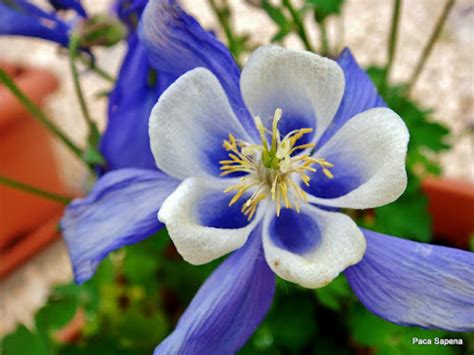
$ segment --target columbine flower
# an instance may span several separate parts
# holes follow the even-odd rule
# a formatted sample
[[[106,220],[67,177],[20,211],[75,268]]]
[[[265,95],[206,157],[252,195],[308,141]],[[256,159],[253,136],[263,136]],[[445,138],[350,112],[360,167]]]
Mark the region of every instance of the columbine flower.
[[[68,46],[69,40],[69,33],[72,28],[72,23],[64,20],[54,11],[47,11],[40,8],[26,0],[0,0],[0,34],[5,35],[18,35],[22,36],[35,37],[55,42],[63,46]],[[86,18],[87,14],[79,0],[57,0],[50,1],[52,8],[64,10],[71,9],[77,14],[79,18]]]
[[[337,63],[313,54],[270,46],[260,48],[251,56],[242,73],[240,85],[244,102],[255,122],[255,130],[246,130],[232,109],[219,81],[207,70],[199,68],[184,74],[161,96],[150,117],[150,137],[152,151],[159,170],[183,182],[164,202],[157,217],[165,224],[172,240],[184,259],[194,264],[209,262],[244,245],[253,229],[261,223],[264,254],[271,269],[280,277],[307,287],[321,287],[328,283],[347,267],[360,261],[367,246],[362,233],[350,218],[339,212],[331,212],[319,207],[372,208],[391,202],[403,192],[406,186],[405,158],[409,134],[402,120],[391,109],[379,108],[360,113],[341,128],[322,146],[316,148],[319,139],[331,123],[344,93],[344,74]]]
[[[77,282],[83,282],[92,276],[98,263],[112,250],[141,240],[162,227],[155,215],[165,224],[178,250],[185,259],[196,264],[204,263],[236,249],[214,272],[201,288],[171,334],[157,349],[156,353],[234,353],[246,342],[269,308],[275,287],[274,272],[286,279],[308,287],[322,287],[343,270],[353,290],[365,306],[377,315],[399,324],[463,331],[474,329],[474,253],[397,239],[357,228],[350,218],[335,209],[376,207],[396,199],[406,186],[404,163],[408,134],[402,120],[385,106],[366,74],[360,69],[347,49],[336,62],[309,53],[273,47],[260,48],[248,61],[239,83],[240,73],[227,50],[170,0],[151,0],[141,19],[140,40],[154,68],[172,77],[184,74],[162,94],[150,118],[151,149],[160,170],[120,169],[104,175],[85,199],[77,200],[68,207],[62,223]]]

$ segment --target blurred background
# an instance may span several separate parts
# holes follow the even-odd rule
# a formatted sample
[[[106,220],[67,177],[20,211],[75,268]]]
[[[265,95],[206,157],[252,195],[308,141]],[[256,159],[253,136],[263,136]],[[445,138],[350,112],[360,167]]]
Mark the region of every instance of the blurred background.
[[[72,273],[66,249],[55,227],[62,210],[61,204],[41,202],[0,186],[0,225],[1,268],[0,335],[9,335],[10,343],[27,339],[37,346],[32,353],[79,353],[87,351],[95,353],[146,353],[171,330],[179,315],[215,264],[198,268],[187,265],[175,254],[166,235],[148,240],[146,245],[133,247],[115,254],[105,262],[94,279],[81,288],[71,285]],[[388,87],[382,92],[389,105],[407,119],[413,140],[410,166],[414,192],[389,208],[353,215],[359,223],[373,229],[416,240],[469,248],[472,234],[474,166],[474,3],[469,0],[459,0],[455,2],[429,57],[408,96],[399,94],[400,87],[412,78],[418,60],[446,5],[446,0],[409,0],[402,3],[398,37]],[[321,353],[415,353],[406,341],[419,334],[431,337],[446,334],[398,327],[370,315],[353,299],[345,280],[339,278],[330,286],[318,291],[304,291],[282,282],[273,308],[279,307],[279,312],[272,312],[242,353],[312,353],[314,343]],[[74,91],[67,56],[54,44],[30,38],[0,36],[0,63],[18,77],[32,68],[36,70],[32,75],[52,83],[30,91],[42,104],[46,113],[80,145],[85,141],[87,132]],[[89,185],[86,168],[68,151],[36,126],[14,138],[0,138],[0,167],[2,174],[12,173],[14,177],[72,195],[81,195]],[[388,41],[394,1],[362,0],[346,0],[338,13],[328,16],[324,24],[330,46],[329,54],[336,55],[346,46],[350,48],[361,65],[369,69],[375,82],[387,61]],[[253,47],[271,42],[283,28],[260,1],[228,0],[228,5],[232,15],[231,22],[236,35],[246,39],[240,58],[243,64]],[[103,94],[111,89],[110,84],[89,72],[83,72],[82,81],[90,109],[101,130],[106,127],[107,101]],[[209,0],[180,0],[183,7],[207,29],[212,30],[225,42],[226,38]],[[122,43],[110,48],[94,50],[98,65],[111,73],[117,73],[126,48]],[[109,12],[112,0],[84,0],[85,7],[92,13]],[[310,15],[305,19],[310,43],[321,44],[321,30]],[[472,339],[467,339],[463,348],[429,348],[431,353],[472,353]],[[280,39],[284,46],[304,49],[301,39],[291,30]],[[35,154],[17,153],[15,143],[19,140]],[[447,210],[461,218],[460,222],[445,215]],[[25,205],[35,206],[35,215],[26,212]],[[279,7],[280,1],[269,1],[270,9]],[[38,147],[45,145],[49,147],[42,153]],[[12,200],[17,202],[13,207],[5,203]],[[48,2],[34,1],[46,7]],[[9,115],[3,107],[0,114]],[[417,354],[427,349],[416,348]],[[301,7],[304,1],[295,1]]]

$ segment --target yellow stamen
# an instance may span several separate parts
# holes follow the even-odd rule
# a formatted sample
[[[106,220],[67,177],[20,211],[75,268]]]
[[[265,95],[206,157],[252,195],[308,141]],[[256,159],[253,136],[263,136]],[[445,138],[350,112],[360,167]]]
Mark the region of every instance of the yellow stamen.
[[[278,143],[280,143],[280,133],[278,129],[278,124],[282,116],[282,110],[278,108],[276,108],[274,116],[272,126],[272,145],[271,149],[276,152],[277,144]]]
[[[229,159],[221,160],[221,176],[239,172],[247,173],[238,183],[224,190],[225,193],[236,192],[229,203],[229,207],[233,205],[247,193],[250,195],[242,206],[241,211],[251,220],[255,214],[259,203],[268,197],[275,202],[276,216],[280,215],[282,205],[286,208],[294,208],[300,213],[301,205],[300,201],[307,202],[307,194],[299,184],[292,179],[296,176],[308,187],[310,182],[310,176],[306,172],[316,172],[318,165],[327,178],[333,178],[333,173],[329,170],[334,165],[322,158],[315,158],[307,154],[292,156],[295,152],[315,148],[315,143],[296,144],[303,136],[312,132],[313,128],[305,128],[294,130],[288,133],[281,140],[281,135],[278,129],[278,124],[282,117],[282,110],[276,108],[272,123],[272,128],[270,132],[263,124],[259,116],[254,118],[261,141],[261,145],[253,144],[237,139],[231,133],[222,145],[228,152]],[[267,134],[271,135],[271,145],[269,146],[267,139]]]

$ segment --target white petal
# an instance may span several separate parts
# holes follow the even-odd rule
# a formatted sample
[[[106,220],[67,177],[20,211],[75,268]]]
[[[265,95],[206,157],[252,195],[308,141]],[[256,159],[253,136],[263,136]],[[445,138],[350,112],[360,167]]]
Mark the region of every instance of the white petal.
[[[273,215],[267,214],[264,221],[263,232],[263,243],[266,260],[273,271],[282,278],[308,288],[317,288],[325,286],[335,278],[346,268],[359,262],[363,257],[366,247],[366,242],[362,233],[354,222],[347,216],[341,213],[323,211],[311,205],[304,205],[300,213],[300,217],[295,212],[293,226],[289,225],[284,228],[279,228],[278,223],[282,223]],[[301,231],[305,233],[313,233],[315,240],[311,248],[305,248],[303,252],[294,252],[294,242],[291,248],[285,247],[281,241],[286,239],[286,246],[290,243],[292,238],[302,238]],[[298,218],[304,218],[306,229],[298,228]],[[308,235],[304,237],[308,241]]]
[[[149,123],[149,130],[151,149],[158,167],[169,175],[180,179],[184,179],[191,176],[219,176],[219,160],[227,158],[227,154],[223,147],[223,140],[228,138],[228,134],[232,133],[237,138],[248,140],[247,136],[232,110],[225,93],[217,79],[209,70],[198,68],[188,72],[182,76],[163,93],[151,113]]]
[[[385,108],[374,108],[357,115],[349,121],[318,151],[314,155],[335,164],[333,181],[325,181],[324,185],[330,188],[330,183],[339,184],[344,194],[333,198],[319,198],[311,187],[305,190],[317,196],[310,196],[310,202],[328,206],[361,209],[378,207],[389,203],[395,200],[402,194],[406,187],[407,179],[405,164],[409,134],[407,127],[401,118],[392,110]],[[355,183],[347,192],[341,181],[342,175],[347,185]],[[310,185],[318,186],[318,179],[312,179]],[[338,170],[341,177],[338,181]]]
[[[264,46],[256,50],[250,57],[242,72],[241,81],[242,94],[245,102],[253,116],[260,116],[262,120],[268,127],[276,108],[282,108],[283,115],[279,125],[283,134],[294,129],[303,128],[313,128],[317,131],[313,140],[320,137],[332,120],[340,104],[344,90],[344,75],[338,64],[334,61],[306,51],[285,49],[277,46]]]
[[[232,206],[227,206],[233,195],[222,191],[233,182],[222,179],[215,179],[192,177],[182,182],[174,192],[164,201],[158,214],[158,219],[165,224],[170,236],[178,251],[187,262],[197,265],[207,263],[241,247],[246,241],[249,235],[261,217],[261,212],[257,212],[257,216],[249,223],[240,210],[246,199],[242,199]]]

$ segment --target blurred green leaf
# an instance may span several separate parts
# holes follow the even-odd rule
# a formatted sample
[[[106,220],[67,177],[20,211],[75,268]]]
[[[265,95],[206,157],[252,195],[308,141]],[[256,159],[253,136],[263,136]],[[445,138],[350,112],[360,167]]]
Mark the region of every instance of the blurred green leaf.
[[[342,310],[342,304],[346,301],[347,297],[351,296],[352,292],[343,274],[341,274],[334,280],[326,286],[315,290],[315,293],[320,303],[324,306],[333,310],[338,311]]]
[[[273,22],[277,25],[278,29],[277,33],[272,37],[271,42],[281,42],[286,36],[292,32],[293,28],[293,22],[287,18],[281,6],[277,6],[273,5],[267,0],[261,0],[261,4],[262,8],[267,14]]]
[[[115,327],[116,337],[126,347],[137,349],[142,348],[151,352],[158,343],[164,338],[168,331],[168,327],[165,317],[160,313],[154,312],[151,314],[146,314],[142,311],[135,309],[124,313]]]
[[[375,228],[379,232],[424,242],[430,241],[431,231],[431,218],[427,211],[427,201],[425,196],[420,196],[416,199],[410,199],[406,201],[401,200],[379,208],[375,210],[376,221]]]
[[[148,284],[155,280],[155,275],[159,265],[159,259],[156,255],[155,250],[153,250],[154,243],[148,241],[144,241],[140,243],[127,248],[123,265],[123,274],[130,282]]]
[[[35,318],[35,322],[38,329],[44,329],[55,330],[59,329],[64,326],[70,321],[71,321],[75,314],[77,309],[77,301],[69,299],[68,300],[50,301],[36,314]]]
[[[268,0],[262,0],[261,5],[263,9],[269,16],[274,22],[276,24],[281,27],[285,26],[290,22],[286,17],[283,12],[281,7],[275,6],[271,4]]]
[[[47,355],[48,353],[44,343],[39,335],[31,332],[24,326],[20,325],[16,330],[16,331],[6,336],[0,344],[0,352],[4,355]]]
[[[432,355],[441,354],[456,354],[456,349],[433,344],[436,337],[443,338],[448,337],[448,333],[443,331],[431,330],[426,330],[414,327],[402,327],[384,320],[374,315],[360,305],[355,307],[351,315],[350,324],[351,333],[355,341],[359,344],[372,347],[376,349],[376,354],[381,355],[396,354],[398,355],[411,354],[415,355],[420,354]],[[432,339],[433,345],[417,345],[413,344],[413,337],[424,339]]]
[[[59,299],[51,296],[45,306],[41,308],[35,316],[35,323],[37,332],[42,339],[44,344],[49,348],[49,353],[54,345],[53,332],[57,331],[68,324],[73,318],[76,313],[78,304],[77,300],[73,298],[67,298]]]
[[[239,350],[239,355],[253,355],[256,351],[260,354],[273,354],[278,353],[274,346],[274,340],[272,332],[270,328],[266,323],[258,328],[249,341],[245,347],[240,351]]]
[[[274,306],[277,311],[272,313],[267,322],[271,330],[274,342],[284,348],[296,350],[301,348],[317,333],[317,325],[315,319],[315,305],[309,292],[292,292],[291,297],[286,296],[282,297]]]
[[[272,37],[271,42],[275,43],[276,42],[281,42],[287,35],[291,33],[292,29],[291,27],[286,27],[281,29]]]
[[[397,330],[397,326],[381,319],[361,307],[357,307],[352,313],[350,321],[350,327],[352,336],[359,344],[369,346],[377,346],[389,343],[393,343],[392,337],[394,332]]]
[[[315,12],[315,17],[317,22],[323,22],[328,16],[340,14],[343,5],[345,0],[305,0],[306,3],[314,8]]]
[[[105,159],[99,151],[93,146],[88,146],[84,152],[83,154],[84,154],[83,158],[86,163],[94,165],[104,165],[106,161],[105,160]]]
[[[108,336],[99,336],[89,339],[87,343],[65,345],[58,350],[58,355],[141,355],[141,354],[145,355],[145,353],[138,353],[132,349],[125,349],[120,346],[118,339]]]

